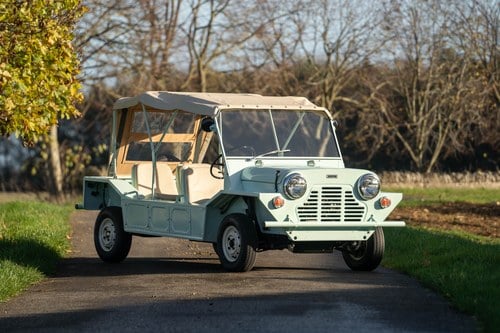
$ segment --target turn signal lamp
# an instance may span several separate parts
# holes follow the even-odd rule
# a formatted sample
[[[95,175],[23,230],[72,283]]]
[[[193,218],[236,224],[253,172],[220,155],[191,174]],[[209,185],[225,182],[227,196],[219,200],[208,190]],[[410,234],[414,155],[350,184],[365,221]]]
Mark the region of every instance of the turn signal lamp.
[[[277,196],[272,199],[272,204],[274,208],[280,208],[284,206],[285,202],[284,198],[280,196]]]
[[[386,208],[390,206],[391,205],[391,201],[388,197],[384,196],[379,199],[379,203],[381,208]]]

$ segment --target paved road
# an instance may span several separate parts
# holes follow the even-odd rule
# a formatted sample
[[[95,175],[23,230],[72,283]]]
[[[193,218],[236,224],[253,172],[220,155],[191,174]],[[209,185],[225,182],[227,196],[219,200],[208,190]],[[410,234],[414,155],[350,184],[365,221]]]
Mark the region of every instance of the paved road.
[[[371,273],[354,273],[347,269],[339,255],[316,255],[292,254],[286,251],[272,251],[259,254],[254,271],[243,273],[228,273],[222,270],[211,246],[180,240],[160,238],[135,238],[129,258],[121,264],[105,264],[98,259],[93,249],[92,228],[96,213],[80,211],[73,215],[73,252],[71,258],[62,261],[56,276],[34,286],[20,296],[0,305],[0,332],[132,332],[157,330],[167,332],[317,332],[351,331],[356,332],[476,332],[477,326],[473,319],[452,310],[444,299],[423,288],[415,280],[382,267]]]

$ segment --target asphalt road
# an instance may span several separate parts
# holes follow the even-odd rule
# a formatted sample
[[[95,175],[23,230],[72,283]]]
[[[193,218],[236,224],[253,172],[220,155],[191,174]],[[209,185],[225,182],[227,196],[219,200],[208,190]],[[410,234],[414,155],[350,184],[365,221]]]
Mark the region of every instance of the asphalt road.
[[[354,273],[347,268],[339,254],[293,254],[286,251],[259,252],[254,270],[246,273],[228,273],[223,271],[210,245],[165,238],[134,238],[131,254],[122,264],[105,264],[98,259],[93,246],[92,230],[96,212],[77,211],[73,216],[73,251],[71,257],[62,262],[56,275],[32,287],[21,295],[5,303],[0,303],[0,332],[133,332],[142,331],[185,332],[366,332],[477,332],[477,324],[472,318],[454,311],[444,299],[422,287],[413,279],[384,268],[368,273]]]

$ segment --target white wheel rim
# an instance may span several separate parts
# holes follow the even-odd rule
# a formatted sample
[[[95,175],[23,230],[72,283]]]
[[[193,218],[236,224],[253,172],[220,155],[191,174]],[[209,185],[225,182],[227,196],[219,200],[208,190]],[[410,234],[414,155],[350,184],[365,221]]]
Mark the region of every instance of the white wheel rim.
[[[116,233],[115,226],[113,220],[109,218],[105,218],[102,222],[99,228],[99,243],[102,249],[107,252],[111,251],[115,244],[116,240]]]
[[[222,241],[222,248],[224,256],[229,262],[235,262],[238,258],[240,254],[241,250],[241,236],[237,228],[233,226],[228,226],[224,231]]]

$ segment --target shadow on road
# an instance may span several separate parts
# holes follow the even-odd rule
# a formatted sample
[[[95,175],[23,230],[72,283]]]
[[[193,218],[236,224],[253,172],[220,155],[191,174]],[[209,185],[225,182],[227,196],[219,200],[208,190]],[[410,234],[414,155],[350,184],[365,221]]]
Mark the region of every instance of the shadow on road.
[[[140,297],[120,295],[104,303],[93,304],[92,308],[69,309],[62,311],[0,318],[0,327],[7,332],[33,331],[42,332],[65,332],[69,331],[90,332],[158,331],[169,332],[226,332],[230,331],[245,332],[317,332],[350,331],[355,327],[361,332],[375,331],[392,332],[470,332],[476,330],[474,322],[456,314],[432,298],[421,297],[422,303],[415,304],[415,291],[401,291],[399,286],[382,288],[372,287],[368,289],[348,288],[343,290],[331,289],[321,291],[281,292],[264,289],[253,295],[242,294],[241,284],[226,288],[224,297],[201,293],[199,289],[187,289],[174,295],[168,291],[168,286],[164,284],[164,289],[156,294]],[[114,305],[118,298],[119,304]]]
[[[284,272],[287,271],[319,271],[335,273],[343,273],[347,270],[338,269],[338,270],[327,267],[312,267],[268,266],[256,266],[251,272],[243,273],[229,273],[223,269],[218,258],[214,257],[201,257],[195,258],[191,257],[153,258],[142,258],[138,257],[128,258],[123,262],[119,263],[106,263],[97,258],[81,258],[80,257],[64,259],[61,261],[54,277],[74,277],[78,276],[82,277],[99,276],[105,277],[110,276],[142,275],[155,274],[186,274],[209,273],[223,273],[240,275],[249,274],[253,272],[278,271]]]
[[[106,263],[97,258],[71,258],[62,260],[59,266],[55,277],[72,277],[79,276],[83,277],[96,276],[100,276],[104,277],[111,276],[141,275],[156,274],[184,274],[207,273],[219,273],[224,272],[217,258],[139,258],[135,257],[126,259],[123,263]]]

